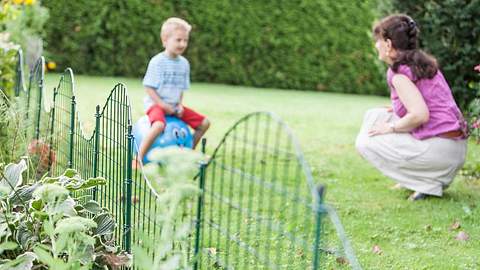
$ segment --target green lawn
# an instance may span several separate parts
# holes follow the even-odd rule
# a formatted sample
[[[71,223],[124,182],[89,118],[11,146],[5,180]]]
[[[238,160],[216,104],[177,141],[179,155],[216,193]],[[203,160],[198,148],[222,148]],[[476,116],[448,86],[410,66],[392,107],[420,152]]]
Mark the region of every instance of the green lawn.
[[[480,269],[480,180],[468,180],[458,177],[442,199],[435,198],[413,203],[406,201],[407,191],[389,190],[393,182],[368,165],[354,150],[354,141],[362,120],[363,114],[368,108],[388,104],[388,98],[367,96],[251,88],[245,87],[194,83],[185,96],[185,104],[207,115],[213,124],[207,135],[210,154],[230,126],[243,115],[255,111],[270,111],[279,115],[292,129],[299,140],[316,180],[327,185],[327,202],[336,207],[351,242],[364,269]],[[75,76],[78,109],[87,133],[92,131],[94,110],[97,104],[102,105],[115,83],[122,82],[126,84],[131,98],[134,120],[138,119],[143,113],[142,101],[144,94],[140,79]],[[478,146],[471,142],[466,165],[471,166],[480,160]],[[58,83],[59,74],[49,74],[45,80],[49,90]],[[454,240],[459,231],[465,231],[471,239],[464,242]],[[381,248],[381,254],[372,253],[372,248],[377,245]],[[455,220],[461,224],[459,229],[450,229]]]

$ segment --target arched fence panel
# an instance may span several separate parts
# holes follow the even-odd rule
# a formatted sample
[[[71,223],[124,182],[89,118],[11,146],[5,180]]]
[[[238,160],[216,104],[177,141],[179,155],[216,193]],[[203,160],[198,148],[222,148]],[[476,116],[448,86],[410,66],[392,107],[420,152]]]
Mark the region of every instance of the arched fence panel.
[[[54,150],[55,156],[52,164],[51,171],[53,175],[59,175],[72,166],[72,148],[74,145],[72,140],[75,124],[71,118],[75,116],[75,112],[74,83],[74,79],[72,69],[66,69],[62,75],[57,86],[54,90],[53,96],[52,119],[50,145]]]
[[[131,130],[131,119],[130,106],[127,95],[126,88],[123,84],[117,84],[111,92],[102,110],[97,106],[95,134],[94,153],[96,164],[95,162],[93,169],[95,176],[101,176],[107,179],[107,184],[98,188],[94,193],[94,199],[99,202],[102,207],[108,208],[115,218],[118,228],[115,232],[115,238],[120,245],[120,242],[125,250],[130,250],[131,218],[126,216],[126,211],[130,211],[131,203],[131,167],[131,161],[127,160],[132,148],[129,142]]]
[[[341,223],[333,208],[323,203],[324,187],[316,184],[300,147],[292,132],[280,118],[270,112],[257,112],[246,115],[233,125],[216,148],[206,168],[204,176],[203,201],[199,242],[198,259],[194,269],[211,269],[215,267],[226,269],[325,269],[338,266],[337,261],[349,262],[346,268],[361,269],[346,236]]]
[[[272,114],[259,112],[247,115],[236,123],[227,133],[215,151],[206,171],[203,225],[201,241],[203,251],[200,268],[209,270],[212,265],[220,265],[228,269],[313,269],[315,264],[314,249],[316,234],[320,233],[315,212],[320,199],[313,185],[313,180],[299,147],[290,130],[279,118]]]
[[[43,105],[45,96],[44,89],[45,60],[42,56],[36,62],[33,69],[30,74],[29,79],[29,84],[27,92],[27,111],[26,117],[30,126],[27,132],[27,140],[30,141],[34,139],[37,140],[40,138],[41,129],[46,128],[41,124],[45,122],[43,116],[47,113]]]
[[[35,64],[29,75],[29,83],[26,92],[25,123],[25,136],[27,144],[27,151],[32,159],[31,162],[35,170],[33,173],[37,178],[40,177],[49,171],[54,157],[49,143],[51,139],[51,129],[52,125],[51,120],[51,105],[45,91],[45,62],[44,57],[40,57],[35,63]]]

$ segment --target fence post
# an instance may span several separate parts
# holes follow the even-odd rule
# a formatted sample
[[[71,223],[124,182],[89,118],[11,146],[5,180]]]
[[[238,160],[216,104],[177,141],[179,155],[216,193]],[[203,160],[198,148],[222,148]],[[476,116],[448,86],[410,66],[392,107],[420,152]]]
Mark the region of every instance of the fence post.
[[[38,105],[37,112],[37,116],[35,130],[35,139],[38,140],[40,135],[40,122],[42,106],[42,100],[44,79],[43,76],[42,77],[40,80],[38,85],[39,89]]]
[[[75,113],[76,105],[75,96],[72,96],[71,99],[71,109],[70,128],[69,132],[70,140],[69,159],[67,164],[68,168],[72,168],[73,166],[73,162],[74,142],[75,122]]]
[[[199,183],[200,193],[198,197],[197,206],[197,214],[195,224],[195,235],[194,258],[194,265],[193,270],[197,270],[200,256],[199,257],[200,243],[200,237],[202,222],[202,217],[203,201],[204,195],[205,179],[205,175],[207,163],[202,161],[200,168],[200,178]],[[206,140],[204,137],[202,140],[202,148],[201,150],[204,155],[205,153]]]
[[[314,209],[316,218],[316,223],[315,240],[313,252],[314,252],[313,268],[312,269],[314,270],[319,269],[320,257],[319,259],[320,255],[319,249],[320,251],[321,229],[321,221],[324,210],[323,203],[324,191],[325,189],[323,185],[319,185],[316,190],[317,194],[317,205],[314,205]]]
[[[131,250],[131,222],[132,192],[132,158],[133,160],[132,154],[133,144],[132,125],[130,124],[128,125],[127,142],[127,160],[125,166],[127,170],[126,173],[125,186],[126,196],[124,196],[125,208],[124,234],[125,251],[130,252]]]
[[[17,62],[16,73],[16,77],[15,96],[17,97],[19,96],[21,91],[24,91],[23,70],[23,53],[21,49],[20,48],[17,52],[17,58],[18,56]]]
[[[48,153],[49,157],[49,163],[48,165],[49,169],[51,175],[52,173],[52,161],[53,141],[54,133],[55,117],[56,97],[58,93],[57,88],[54,88],[53,95],[53,104],[51,110],[50,136],[50,140],[49,144],[50,148],[50,152]]]
[[[30,110],[30,96],[32,80],[33,76],[32,74],[33,70],[30,70],[28,85],[26,95],[25,117],[25,120],[28,126],[25,130],[24,133],[25,138],[28,140],[31,139],[27,136],[31,135],[29,133],[31,127],[31,123],[29,118]]]
[[[101,118],[100,111],[100,106],[98,105],[96,106],[95,121],[96,119],[95,125],[95,129],[94,134],[95,132],[94,145],[94,150],[93,171],[93,176],[94,178],[98,176],[98,171],[99,151],[99,143],[100,123],[100,116]],[[93,200],[96,201],[97,195],[97,187],[94,187],[93,192]]]

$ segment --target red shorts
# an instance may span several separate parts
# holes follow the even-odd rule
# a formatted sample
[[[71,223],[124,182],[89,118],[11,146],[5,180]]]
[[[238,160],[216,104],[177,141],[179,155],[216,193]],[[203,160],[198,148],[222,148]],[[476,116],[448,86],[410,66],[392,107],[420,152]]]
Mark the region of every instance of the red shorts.
[[[180,119],[194,129],[201,125],[201,124],[205,118],[206,117],[194,111],[189,108],[184,106],[184,109],[182,117]],[[147,111],[146,113],[148,117],[151,124],[152,124],[157,121],[159,121],[165,124],[166,126],[165,114],[160,106],[161,105],[155,104],[157,105],[152,105]]]

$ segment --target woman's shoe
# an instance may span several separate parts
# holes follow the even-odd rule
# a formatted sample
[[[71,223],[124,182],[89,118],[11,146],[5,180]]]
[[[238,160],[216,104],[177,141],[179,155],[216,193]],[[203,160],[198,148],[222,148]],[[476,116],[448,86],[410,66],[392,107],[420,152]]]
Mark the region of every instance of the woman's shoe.
[[[429,195],[419,192],[415,191],[417,192],[414,192],[410,195],[408,199],[410,201],[414,201],[423,200]]]

